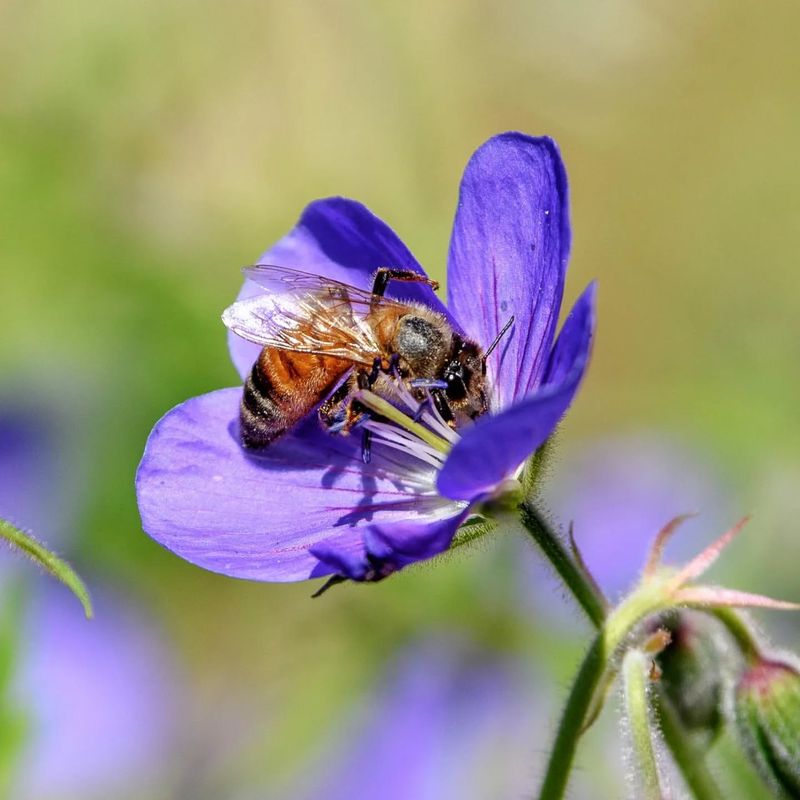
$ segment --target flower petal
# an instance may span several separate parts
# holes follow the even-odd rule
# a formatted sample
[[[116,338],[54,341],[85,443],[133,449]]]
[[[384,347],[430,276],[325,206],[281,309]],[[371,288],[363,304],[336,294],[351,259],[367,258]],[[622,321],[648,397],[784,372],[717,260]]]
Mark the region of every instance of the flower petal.
[[[332,546],[355,549],[361,546],[364,527],[375,522],[412,521],[424,522],[454,515],[460,508],[435,494],[433,469],[387,448],[374,448],[371,464],[362,464],[359,437],[335,437],[322,431],[313,417],[257,455],[243,450],[238,440],[238,413],[241,389],[222,389],[187,401],[166,414],[151,433],[136,478],[139,506],[145,531],[161,544],[196,565],[231,576],[258,580],[289,581],[327,574],[332,570],[319,564],[308,548],[325,540]]]
[[[290,267],[349,284],[364,290],[371,290],[374,272],[380,267],[398,267],[426,274],[408,249],[390,227],[361,204],[345,198],[334,197],[315,201],[307,206],[294,229],[260,257],[257,263]],[[391,282],[385,294],[399,300],[420,302],[446,315],[452,321],[446,308],[428,285],[420,283]],[[261,348],[229,333],[229,346],[233,362],[242,377],[246,377]],[[244,299],[265,291],[251,281],[245,281],[237,299]]]
[[[547,137],[534,138],[517,133],[506,133],[490,139],[471,157],[463,176],[450,247],[448,265],[448,305],[469,336],[486,348],[513,314],[515,323],[489,360],[489,373],[495,390],[494,407],[499,410],[530,394],[541,382],[552,344],[559,314],[571,238],[569,220],[567,178],[556,144]]]
[[[356,581],[377,581],[413,563],[434,557],[448,549],[458,528],[470,513],[467,507],[459,512],[457,507],[453,516],[427,523],[406,521],[383,525],[371,525],[365,531],[361,548],[357,551],[340,547],[328,541],[311,549],[313,554],[333,568],[338,574]]]
[[[595,285],[591,283],[575,304],[562,329],[546,371],[546,382],[536,393],[496,415],[483,417],[465,431],[450,453],[438,477],[437,486],[442,495],[452,499],[471,500],[494,488],[504,479],[511,476],[518,466],[549,437],[568,408],[581,381],[588,362],[594,326],[594,307]]]

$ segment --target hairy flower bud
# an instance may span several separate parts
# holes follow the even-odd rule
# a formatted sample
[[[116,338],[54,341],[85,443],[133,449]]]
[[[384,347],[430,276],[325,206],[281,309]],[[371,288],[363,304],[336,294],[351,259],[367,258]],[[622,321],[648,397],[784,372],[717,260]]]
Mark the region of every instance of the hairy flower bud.
[[[657,663],[661,670],[661,685],[665,695],[686,728],[704,736],[708,745],[714,739],[722,724],[721,704],[723,672],[723,656],[715,637],[715,631],[710,622],[700,615],[682,612],[663,620],[662,624],[671,634],[672,640],[658,656]]]
[[[735,717],[741,740],[751,761],[779,797],[800,798],[800,673],[796,667],[782,660],[762,658],[748,668],[736,686],[735,701]]]

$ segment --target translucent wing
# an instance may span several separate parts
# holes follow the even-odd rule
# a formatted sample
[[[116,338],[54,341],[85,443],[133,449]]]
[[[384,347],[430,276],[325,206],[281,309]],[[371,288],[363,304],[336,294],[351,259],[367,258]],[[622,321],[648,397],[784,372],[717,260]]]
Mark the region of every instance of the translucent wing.
[[[265,289],[265,293],[236,302],[223,312],[223,321],[229,329],[246,340],[262,345],[286,350],[338,357],[370,366],[382,350],[366,318],[371,308],[388,305],[401,306],[393,301],[375,297],[369,292],[313,274],[278,266],[256,265],[242,270],[247,278]]]

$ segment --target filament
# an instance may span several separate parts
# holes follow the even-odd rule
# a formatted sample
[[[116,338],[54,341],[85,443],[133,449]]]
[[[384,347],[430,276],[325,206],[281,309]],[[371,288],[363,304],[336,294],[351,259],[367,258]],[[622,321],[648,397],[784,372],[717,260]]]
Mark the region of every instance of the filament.
[[[435,433],[427,427],[415,421],[383,398],[368,390],[361,390],[354,395],[357,400],[372,411],[384,417],[409,432],[417,439],[422,441],[435,451],[446,456],[452,447],[451,441]],[[381,423],[365,423],[374,431]],[[431,415],[423,413],[423,418]]]

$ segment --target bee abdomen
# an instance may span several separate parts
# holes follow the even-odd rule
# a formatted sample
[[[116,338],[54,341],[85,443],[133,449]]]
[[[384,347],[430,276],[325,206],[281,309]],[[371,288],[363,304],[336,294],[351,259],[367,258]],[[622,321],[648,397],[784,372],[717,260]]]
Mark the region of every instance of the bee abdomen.
[[[344,360],[312,354],[301,354],[265,347],[245,382],[240,411],[241,444],[249,448],[263,448],[282,435],[308,414],[319,401],[325,398],[349,367],[349,363]]]
[[[263,371],[260,358],[254,365],[245,383],[240,410],[241,441],[244,446],[250,448],[264,447],[285,432],[291,423],[280,403],[268,375]]]

